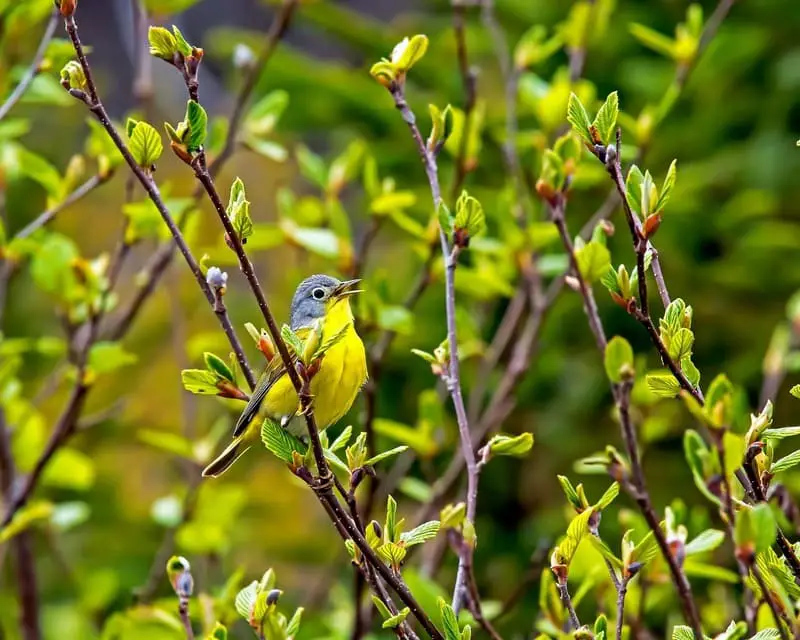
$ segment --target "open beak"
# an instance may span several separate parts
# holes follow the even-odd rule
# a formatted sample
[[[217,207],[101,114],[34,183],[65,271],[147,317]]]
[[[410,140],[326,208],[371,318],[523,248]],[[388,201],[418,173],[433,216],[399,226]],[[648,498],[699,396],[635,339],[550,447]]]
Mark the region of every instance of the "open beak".
[[[362,281],[359,279],[344,281],[337,285],[333,291],[333,297],[338,299],[362,292],[363,290],[354,288]]]

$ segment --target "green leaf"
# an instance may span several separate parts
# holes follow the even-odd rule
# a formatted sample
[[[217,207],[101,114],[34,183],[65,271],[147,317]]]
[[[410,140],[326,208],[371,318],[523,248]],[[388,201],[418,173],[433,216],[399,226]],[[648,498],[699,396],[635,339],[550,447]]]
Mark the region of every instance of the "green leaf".
[[[444,632],[445,640],[460,640],[461,636],[461,633],[456,616],[451,606],[443,599],[439,597],[438,603],[441,621]]]
[[[502,455],[518,457],[524,457],[531,449],[534,443],[534,439],[531,433],[527,432],[513,437],[507,436],[500,434],[493,436],[487,445],[491,455]]]
[[[791,426],[793,427],[775,428],[769,428],[763,431],[760,436],[761,439],[770,440],[777,440],[779,441],[789,437],[800,435],[800,426]]]
[[[17,511],[9,524],[0,530],[0,544],[3,544],[23,531],[29,528],[38,521],[49,519],[53,513],[54,507],[52,503],[40,501],[34,501],[24,506]]]
[[[94,375],[99,375],[112,372],[122,367],[130,365],[137,361],[137,356],[125,350],[120,343],[112,342],[97,342],[91,348],[88,360],[88,367]]]
[[[395,542],[396,538],[397,518],[396,520],[397,504],[394,498],[390,494],[387,498],[386,514],[384,536],[386,540]]]
[[[256,136],[264,136],[272,132],[279,119],[286,109],[289,103],[289,93],[283,90],[276,90],[268,93],[252,106],[248,114],[244,126],[248,132]]]
[[[585,506],[582,502],[571,482],[566,476],[558,475],[557,478],[570,504],[577,509],[581,509]]]
[[[347,445],[351,438],[353,430],[351,425],[347,425],[343,430],[330,446],[329,449],[331,451],[336,451],[343,448]]]
[[[396,615],[388,617],[382,624],[382,628],[386,629],[391,628],[395,628],[404,622],[410,612],[409,607],[406,607],[401,610]]]
[[[607,375],[612,382],[619,383],[626,379],[630,379],[635,373],[633,367],[634,356],[633,351],[628,341],[619,336],[614,336],[607,344],[604,356],[604,364]]]
[[[450,211],[442,199],[439,204],[437,211],[437,218],[440,228],[450,240],[453,233],[455,222],[455,218]]]
[[[297,634],[299,630],[300,625],[304,611],[304,607],[298,607],[292,617],[287,624],[286,629],[286,633],[290,638],[294,638]]]
[[[672,636],[672,640],[695,640],[695,635],[691,627],[682,625],[676,625],[673,629]]]
[[[595,282],[603,277],[607,272],[610,266],[610,253],[608,248],[594,240],[575,250],[575,256],[579,270],[583,278],[589,283]]]
[[[225,362],[220,358],[214,354],[206,351],[203,355],[207,368],[221,378],[226,380],[236,385],[236,382],[233,373]]]
[[[287,463],[292,463],[293,459],[292,452],[296,451],[302,454],[305,453],[306,447],[296,438],[290,434],[277,423],[269,419],[265,419],[262,425],[261,434],[261,439],[265,447],[277,457]]]
[[[609,506],[619,494],[620,490],[620,483],[614,482],[604,493],[594,506],[594,511],[599,511],[604,509]]]
[[[191,393],[205,395],[215,395],[218,393],[217,382],[217,378],[215,374],[207,370],[190,369],[181,371],[181,378],[184,388]]]
[[[248,238],[253,234],[254,226],[249,212],[250,203],[246,198],[245,188],[241,179],[237,177],[232,184],[230,191],[227,213],[230,219],[232,225],[237,235],[242,242],[246,243]]]
[[[644,180],[644,176],[639,168],[635,164],[630,167],[626,181],[626,196],[629,205],[633,212],[641,215],[641,191]]]
[[[391,58],[391,62],[400,73],[406,72],[412,68],[426,53],[428,46],[428,39],[426,35],[419,34],[409,38],[405,38],[393,48]]]
[[[294,331],[288,325],[284,324],[281,328],[281,338],[286,344],[288,348],[298,356],[302,356],[303,352],[303,343]]]
[[[465,230],[469,237],[474,237],[483,232],[486,228],[485,216],[483,208],[478,200],[463,191],[456,204],[456,212],[453,225],[456,231]]]
[[[51,462],[43,473],[42,480],[43,485],[64,490],[85,491],[93,486],[95,478],[95,466],[91,458],[83,452],[67,447],[62,447],[54,456]]]
[[[440,521],[428,521],[409,531],[401,534],[400,539],[403,542],[409,547],[423,543],[434,538],[438,534],[440,527]]]
[[[694,341],[694,333],[689,329],[683,327],[670,337],[668,348],[668,353],[672,359],[680,362],[686,357],[690,357],[692,353],[692,349]]]
[[[619,112],[619,106],[618,93],[614,90],[607,98],[599,110],[591,126],[596,128],[602,142],[606,145],[611,144],[615,138],[615,134],[617,119]]]
[[[206,640],[228,640],[228,635],[227,628],[219,622],[215,622],[215,624],[211,632],[207,637]]]
[[[681,389],[679,384],[671,373],[655,373],[646,375],[646,384],[648,389],[654,394],[660,397],[673,398],[679,394]]]
[[[663,184],[656,204],[654,209],[654,213],[662,212],[668,202],[675,185],[677,168],[676,167],[676,160],[673,160],[669,168]]]
[[[391,449],[377,454],[371,457],[364,461],[364,466],[374,466],[376,463],[397,455],[405,451],[410,447],[403,445],[396,447]]]
[[[181,32],[176,25],[172,26],[174,36],[176,43],[176,47],[178,52],[185,57],[192,55],[193,47],[186,40]]]
[[[188,138],[186,141],[187,148],[191,153],[200,150],[205,142],[207,134],[208,115],[202,106],[191,99],[187,104],[186,116],[185,121],[188,126]]]
[[[791,387],[790,392],[791,395],[796,398],[800,398],[800,384],[798,384]]]
[[[340,255],[340,243],[339,239],[331,229],[323,228],[299,227],[293,221],[283,218],[280,222],[280,226],[288,240],[292,243],[305,249],[310,252],[329,259],[337,259]]]
[[[683,357],[680,362],[681,369],[689,382],[695,387],[699,385],[701,376],[700,372],[689,357]]]
[[[172,63],[174,54],[177,49],[177,43],[175,38],[171,32],[163,27],[150,26],[148,32],[148,38],[151,55],[165,60]]]
[[[708,529],[702,532],[688,543],[685,548],[686,556],[708,552],[713,550],[720,546],[725,541],[725,532],[720,530]]]
[[[593,144],[589,129],[591,125],[588,114],[584,106],[575,93],[571,93],[569,99],[567,110],[567,119],[576,133],[588,144]]]
[[[770,473],[775,474],[789,469],[799,464],[800,464],[800,450],[797,450],[774,462],[770,467]]]
[[[375,595],[371,596],[373,602],[384,620],[389,620],[392,616],[390,611],[384,603]]]
[[[738,547],[751,548],[754,553],[758,554],[770,548],[777,536],[777,524],[769,504],[762,503],[747,509],[743,509],[739,512],[736,522],[734,533],[734,541]]]
[[[17,175],[26,177],[34,181],[44,188],[50,197],[57,198],[61,195],[61,188],[62,178],[57,169],[48,161],[44,158],[15,143],[7,143],[5,153],[12,152],[13,160],[10,164],[6,158],[2,158],[2,164],[6,165],[11,176]]]
[[[258,585],[258,581],[254,581],[239,591],[236,596],[234,605],[237,612],[249,623],[252,613],[254,609],[257,595]]]
[[[407,555],[407,551],[406,547],[394,542],[386,542],[377,549],[377,552],[380,558],[394,567],[399,567]]]
[[[780,640],[782,636],[780,632],[777,628],[770,627],[761,630],[751,637],[750,640]]]
[[[633,549],[630,555],[630,562],[632,563],[637,562],[642,564],[646,564],[655,558],[658,552],[658,543],[652,530],[650,531],[645,536]]]
[[[307,179],[322,189],[326,189],[328,178],[328,170],[322,158],[304,145],[298,145],[296,149],[296,156],[301,174]]]

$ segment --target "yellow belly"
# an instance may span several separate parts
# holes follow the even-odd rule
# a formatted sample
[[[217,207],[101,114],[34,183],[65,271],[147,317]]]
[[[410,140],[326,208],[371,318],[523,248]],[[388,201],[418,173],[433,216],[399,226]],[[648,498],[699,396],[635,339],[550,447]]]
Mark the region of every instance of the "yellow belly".
[[[349,410],[367,378],[366,356],[364,346],[351,323],[346,335],[327,351],[318,371],[311,381],[311,392],[313,399],[313,407],[316,423],[319,429],[323,430],[335,423]],[[287,375],[283,375],[273,386],[268,393],[262,406],[262,414],[280,423],[292,416],[286,427],[292,435],[301,436],[306,433],[305,420],[300,416],[295,416],[298,409],[298,400],[293,386]],[[327,326],[323,330],[323,339],[327,338]]]

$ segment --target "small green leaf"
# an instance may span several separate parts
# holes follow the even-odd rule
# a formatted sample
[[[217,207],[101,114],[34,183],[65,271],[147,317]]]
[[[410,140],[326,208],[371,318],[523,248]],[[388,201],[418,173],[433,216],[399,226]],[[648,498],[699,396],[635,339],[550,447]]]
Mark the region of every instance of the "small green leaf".
[[[770,467],[770,473],[775,474],[789,469],[799,464],[800,464],[800,450],[797,450],[774,462]]]
[[[404,622],[410,611],[409,607],[405,607],[395,615],[388,618],[382,623],[382,628],[386,629],[391,628],[395,628]]]
[[[210,395],[216,395],[218,392],[216,375],[208,370],[190,370],[181,371],[181,378],[184,388],[191,393],[195,394]]]
[[[534,439],[531,433],[527,432],[513,437],[499,434],[492,437],[488,444],[489,451],[492,456],[501,455],[520,457],[525,457],[534,445]]]
[[[171,62],[177,49],[177,44],[176,39],[170,31],[163,27],[150,26],[148,32],[148,38],[150,49],[150,54],[155,57]]]
[[[288,637],[293,638],[297,635],[300,625],[304,611],[304,607],[298,607],[292,617],[288,622],[286,628],[286,633]]]
[[[461,633],[456,616],[452,608],[444,599],[440,597],[438,603],[445,640],[460,640],[461,637]]]
[[[793,427],[777,428],[769,428],[763,431],[760,435],[761,438],[767,440],[782,440],[789,437],[800,435],[800,426],[791,426]]]
[[[253,234],[254,226],[249,212],[250,203],[246,198],[245,188],[241,179],[237,177],[232,184],[230,191],[227,213],[230,219],[232,225],[237,235],[242,242],[246,243],[247,239]]]
[[[23,531],[29,528],[38,521],[49,519],[53,513],[54,507],[52,503],[36,501],[28,504],[19,509],[14,515],[10,523],[0,530],[0,544],[3,544]]]
[[[557,478],[568,500],[573,507],[577,509],[581,509],[585,506],[582,502],[571,482],[566,476],[558,475]]]
[[[353,430],[351,425],[345,426],[345,428],[329,447],[329,450],[334,452],[346,446],[350,440]]]
[[[216,622],[211,632],[207,637],[206,640],[228,640],[228,635],[227,628],[219,622]]]
[[[402,445],[372,456],[363,462],[364,466],[374,466],[376,463],[397,455],[405,451],[410,447]]]
[[[673,398],[679,394],[681,389],[679,384],[671,373],[646,374],[646,384],[648,389],[655,395],[660,397]]]
[[[654,209],[654,213],[662,212],[668,202],[675,185],[677,168],[676,167],[676,160],[673,160],[669,168],[663,184],[656,204]]]
[[[800,398],[800,384],[798,384],[791,387],[790,392],[791,395],[796,398]]]
[[[191,152],[200,150],[205,142],[207,134],[207,129],[208,117],[206,112],[200,104],[190,99],[187,104],[186,116],[185,121],[188,126],[188,132],[187,149]]]
[[[676,45],[675,41],[648,27],[643,25],[634,23],[629,26],[630,33],[643,45],[669,58],[675,58],[676,54]]]
[[[571,93],[569,99],[567,110],[567,119],[576,133],[588,144],[594,144],[590,132],[591,125],[588,114],[584,106],[575,93]]]
[[[389,620],[392,616],[390,611],[380,598],[376,595],[372,595],[372,600],[381,615],[384,620]],[[368,530],[372,530],[369,527]]]
[[[292,452],[296,451],[302,454],[305,453],[306,447],[296,438],[290,434],[277,423],[269,419],[265,419],[262,426],[261,433],[261,439],[266,448],[277,457],[287,463],[292,463],[293,459]]]
[[[726,532],[713,529],[707,529],[701,533],[687,544],[685,548],[686,556],[708,552],[713,550],[720,546],[724,541]]]
[[[211,371],[220,377],[236,385],[236,382],[233,373],[225,362],[220,358],[214,354],[206,351],[203,355],[208,370]]]
[[[386,515],[384,534],[385,539],[392,542],[396,540],[396,535],[397,521],[396,517],[397,509],[397,504],[394,498],[390,494],[387,498]]]
[[[428,521],[409,531],[401,534],[400,539],[403,542],[409,547],[423,543],[434,538],[438,534],[440,527],[440,521]]]
[[[281,329],[281,338],[295,355],[301,357],[303,353],[303,343],[294,331],[288,325],[284,324]]]
[[[137,356],[125,350],[121,344],[113,342],[97,342],[92,347],[89,354],[88,367],[94,375],[98,375],[112,372],[122,367],[130,365],[137,361]]]
[[[683,625],[676,625],[673,629],[672,636],[672,640],[695,640],[695,635],[691,627]]]
[[[594,511],[600,511],[608,507],[619,494],[620,490],[620,485],[615,481],[604,493],[594,506]]]
[[[619,383],[626,379],[630,379],[635,373],[633,367],[634,356],[633,351],[628,341],[619,336],[614,336],[607,344],[604,357],[604,364],[607,375],[612,382]]]
[[[328,174],[328,170],[322,158],[304,145],[299,145],[296,149],[296,156],[301,174],[307,179],[323,189],[327,187]]]
[[[687,357],[691,357],[694,340],[694,335],[691,329],[681,327],[669,338],[668,353],[672,359],[680,362]]]
[[[610,144],[614,140],[619,107],[618,93],[614,90],[607,98],[599,110],[591,126],[596,128],[602,142],[606,145]]]
[[[428,39],[426,35],[419,34],[409,38],[405,38],[399,43],[394,48],[391,55],[391,62],[398,71],[402,73],[406,72],[412,68],[426,53],[428,46]]]
[[[173,25],[172,27],[175,40],[176,44],[176,48],[179,53],[185,57],[192,55],[193,49],[192,45],[188,43],[181,32],[177,26]]]
[[[580,273],[585,280],[590,283],[594,282],[602,278],[608,271],[610,264],[610,254],[609,249],[596,241],[592,241],[575,250],[575,256]]]
[[[739,512],[736,522],[734,533],[734,539],[737,547],[742,548],[750,547],[753,553],[761,553],[768,549],[775,541],[777,534],[777,525],[773,514],[768,504],[762,503],[748,509],[743,509]]]
[[[471,196],[464,190],[456,202],[456,212],[453,224],[457,234],[460,229],[466,231],[469,237],[474,237],[482,232],[486,229],[485,216],[483,208],[478,200]]]

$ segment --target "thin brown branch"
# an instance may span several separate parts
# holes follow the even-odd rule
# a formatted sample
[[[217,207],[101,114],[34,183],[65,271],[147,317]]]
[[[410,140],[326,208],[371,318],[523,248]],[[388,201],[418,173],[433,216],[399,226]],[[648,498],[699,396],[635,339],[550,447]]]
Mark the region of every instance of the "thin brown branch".
[[[630,415],[630,401],[631,381],[627,381],[620,383],[612,383],[612,393],[619,412],[622,434],[630,462],[630,481],[622,483],[637,503],[650,528],[667,563],[679,596],[685,617],[698,639],[703,637],[698,611],[686,575],[671,551],[652,505],[647,489],[638,448],[637,437]],[[559,229],[559,233],[570,258],[571,268],[584,302],[584,309],[601,355],[605,352],[607,341],[592,290],[580,272],[565,218],[565,196],[561,193],[557,193],[553,200],[548,202],[552,218]]]
[[[21,99],[41,70],[41,65],[43,61],[58,24],[59,16],[58,10],[54,10],[45,28],[45,30],[33,58],[24,75],[12,93],[0,107],[0,121],[2,121],[19,101]]]
[[[622,640],[623,629],[624,625],[624,610],[628,584],[630,578],[624,576],[620,583],[617,592],[617,609],[616,636],[617,640]]]
[[[445,381],[455,409],[461,443],[462,453],[466,463],[467,475],[466,516],[470,522],[475,523],[478,489],[478,467],[473,449],[468,420],[461,390],[460,369],[456,323],[455,292],[455,272],[458,254],[458,246],[452,247],[444,231],[440,226],[439,233],[441,247],[445,262],[445,292],[447,331],[447,337],[449,348],[449,365]],[[408,126],[423,163],[431,192],[434,210],[438,210],[442,201],[438,176],[438,169],[433,152],[429,150],[416,124],[415,117],[406,101],[402,84],[395,83],[389,88],[396,107]],[[467,577],[467,571],[473,552],[471,545],[463,545],[459,560],[452,605],[456,614],[460,609],[465,595],[464,590]]]
[[[455,162],[455,173],[451,190],[451,200],[455,201],[459,195],[467,175],[473,168],[467,165],[467,152],[473,114],[477,99],[477,74],[475,69],[470,67],[466,39],[466,7],[463,0],[451,0],[453,12],[453,30],[455,38],[459,71],[462,81],[465,96],[464,105],[464,123]]]
[[[562,579],[557,579],[557,585],[560,599],[568,613],[568,622],[567,631],[579,629],[581,625],[573,604],[569,591],[566,576]]]

